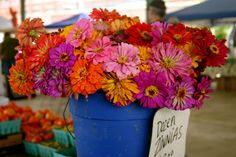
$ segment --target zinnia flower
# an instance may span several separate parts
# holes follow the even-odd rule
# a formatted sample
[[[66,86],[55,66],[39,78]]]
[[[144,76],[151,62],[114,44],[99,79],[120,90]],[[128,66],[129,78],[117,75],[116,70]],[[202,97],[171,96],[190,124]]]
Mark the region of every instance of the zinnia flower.
[[[179,82],[174,83],[176,84],[172,84],[172,92],[169,92],[169,95],[166,102],[166,107],[171,109],[178,110],[183,110],[188,108],[192,108],[195,103],[195,99],[193,98],[194,88],[192,78],[188,77],[183,77],[183,79]]]
[[[151,30],[151,25],[149,24],[144,24],[146,23],[140,24],[142,23],[138,23],[132,26],[128,29],[125,32],[126,36],[128,37],[127,42],[131,44],[143,46],[147,46],[150,45],[151,41],[152,41]]]
[[[63,69],[65,68],[58,69],[52,68],[50,73],[51,73],[49,77],[50,77],[47,83],[48,83],[47,91],[47,95],[55,97],[63,97],[70,96],[70,95],[72,92],[70,81],[69,74],[70,74],[69,69]],[[48,71],[47,73],[49,73]]]
[[[78,59],[76,63],[74,65],[72,69],[72,73],[70,74],[70,78],[73,92],[77,94],[81,94],[85,96],[88,96],[88,94],[92,94],[102,87],[102,83],[103,79],[102,74],[103,76],[102,65],[100,64],[95,65],[91,63],[86,62],[88,61],[84,59]]]
[[[33,87],[33,83],[31,79],[32,79],[32,73],[28,67],[28,66],[25,65],[23,59],[16,61],[16,65],[13,65],[9,71],[10,72],[9,79],[9,83],[13,91],[21,95],[30,95],[34,93]]]
[[[72,93],[69,76],[70,74],[70,70],[65,68],[63,68],[57,69],[49,64],[48,65],[42,68],[38,72],[34,74],[33,78],[34,86],[35,89],[40,90],[41,94],[42,94],[55,97],[63,97],[68,96]]]
[[[220,66],[224,64],[225,63],[228,51],[228,49],[225,45],[225,40],[217,40],[213,34],[207,29],[189,29],[193,32],[194,36],[193,41],[195,45],[195,48],[193,52],[194,54],[195,55],[201,59],[201,65],[205,67],[204,68],[207,66]]]
[[[50,61],[49,59],[50,64],[58,69],[61,68],[71,68],[74,64],[77,58],[74,55],[74,50],[73,46],[69,45],[71,44],[67,44],[64,42],[60,44],[59,47],[54,48],[50,50]]]
[[[47,95],[47,91],[48,87],[47,83],[49,79],[49,75],[45,74],[46,73],[46,69],[45,67],[47,66],[43,67],[39,70],[33,74],[33,87],[35,90],[39,90],[41,94]]]
[[[106,95],[109,100],[110,101],[119,106],[126,106],[135,100],[134,98],[134,94],[140,93],[139,92],[137,85],[133,79],[129,78],[128,78],[121,80],[113,73],[108,73],[105,75],[105,79],[104,79],[102,88],[106,93]]]
[[[175,78],[178,76],[188,76],[190,73],[192,62],[190,56],[189,56],[182,51],[182,50],[175,46],[170,43],[161,43],[154,47],[152,48],[151,52],[152,56],[150,61],[149,62],[149,66],[150,66],[152,70],[159,72],[164,72],[165,76],[167,79],[167,83],[169,84],[175,82]]]
[[[171,42],[173,44],[178,46],[182,46],[192,41],[192,36],[191,34],[186,28],[183,24],[180,23],[175,25],[170,26],[168,30],[163,34],[162,39],[163,42],[167,43]]]
[[[108,58],[108,57],[112,51],[113,50],[112,43],[109,38],[110,37],[105,36],[101,39],[98,39],[93,42],[93,44],[88,47],[85,54],[86,58],[90,60],[91,58],[93,62],[93,64],[103,63],[101,62],[103,62],[109,59]]]
[[[119,19],[115,19],[115,20],[111,22],[110,27],[111,32],[118,33],[127,29],[131,27],[131,26],[136,24],[140,22],[139,18],[137,17],[132,18],[125,16],[121,16],[123,17]]]
[[[156,46],[157,44],[161,42],[161,38],[163,34],[164,33],[166,32],[171,25],[172,24],[169,24],[165,22],[158,22],[160,21],[156,22],[152,24],[151,23],[152,29],[151,35],[153,39],[151,43],[152,46]]]
[[[36,50],[32,51],[32,52],[29,56],[27,60],[28,60],[30,67],[33,71],[37,71],[41,68],[42,68],[44,64],[48,61],[49,57],[49,50],[52,48],[57,47],[60,43],[64,41],[65,39],[59,35],[55,34],[48,34],[46,35],[42,35],[36,42],[36,46],[37,46]]]
[[[201,78],[201,82],[197,83],[195,88],[196,88],[194,95],[194,97],[196,101],[197,102],[193,105],[197,108],[200,109],[200,108],[203,104],[204,100],[209,97],[208,94],[212,92],[212,89],[210,89],[211,81],[209,78],[209,77],[206,76]]]
[[[135,81],[137,82],[138,88],[140,91],[140,93],[136,94],[135,97],[136,99],[140,100],[140,102],[143,107],[150,108],[156,108],[163,107],[165,104],[166,99],[168,90],[168,88],[166,85],[166,79],[162,73],[158,73],[158,74],[152,71],[150,72],[140,72],[138,76],[135,77]]]
[[[100,9],[102,8],[98,9],[94,8],[90,15],[89,15],[91,18],[99,21],[99,20],[103,21],[108,22],[112,20],[117,19],[121,17],[119,13],[115,10],[109,11],[106,9]]]
[[[138,52],[138,48],[137,48],[132,45],[124,43],[121,43],[121,44],[117,46],[115,51],[110,55],[108,60],[104,63],[104,67],[105,71],[110,72],[115,72],[119,78],[119,79],[123,79],[127,77],[129,75],[137,75],[135,74],[139,73],[139,69],[137,67],[138,64],[140,64],[140,60],[138,56],[139,50]]]
[[[215,40],[215,41],[209,44],[207,48],[207,51],[205,51],[205,58],[203,59],[207,67],[208,66],[219,66],[223,65],[226,61],[227,54],[229,49],[227,48],[225,44],[225,40]]]
[[[139,51],[139,55],[141,63],[139,66],[141,71],[150,72],[150,68],[148,64],[148,60],[149,61],[151,57],[150,50],[152,50],[148,47],[142,46],[140,46],[138,47]]]
[[[68,26],[67,26],[63,28],[62,32],[59,34],[65,38],[67,37],[74,27],[76,25],[73,24]]]
[[[44,28],[43,21],[39,18],[35,18],[31,20],[29,19],[31,18],[28,18],[23,21],[23,22],[19,27],[16,32],[16,35],[18,39],[21,46],[31,46],[35,45],[32,43],[41,36],[39,35],[45,34],[45,30]]]
[[[94,29],[100,32],[106,33],[108,30],[109,26],[106,22],[102,21],[92,21],[93,27]]]
[[[74,27],[70,33],[69,33],[67,37],[66,42],[69,43],[75,47],[79,47],[84,40],[91,37],[92,27],[92,23],[87,19],[82,19],[80,20],[76,23],[75,23]]]

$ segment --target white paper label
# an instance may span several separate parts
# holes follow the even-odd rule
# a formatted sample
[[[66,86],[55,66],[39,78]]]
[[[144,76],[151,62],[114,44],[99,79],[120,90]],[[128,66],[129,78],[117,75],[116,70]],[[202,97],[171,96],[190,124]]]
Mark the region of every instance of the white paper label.
[[[185,153],[186,141],[186,136],[188,125],[190,113],[189,109],[182,111],[176,111],[164,108],[157,111],[154,117],[153,123],[152,136],[149,157],[184,157]]]

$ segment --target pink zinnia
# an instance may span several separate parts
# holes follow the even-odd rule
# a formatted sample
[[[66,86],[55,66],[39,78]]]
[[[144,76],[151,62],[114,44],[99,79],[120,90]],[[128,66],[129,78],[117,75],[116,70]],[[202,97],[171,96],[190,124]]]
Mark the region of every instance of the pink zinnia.
[[[165,22],[158,22],[160,21],[153,23],[152,26],[152,30],[151,35],[153,38],[152,42],[151,43],[152,46],[156,46],[157,44],[161,42],[161,38],[164,32],[166,32],[171,24],[169,24]]]
[[[149,62],[149,66],[150,66],[152,70],[159,72],[164,72],[165,76],[167,79],[167,84],[174,83],[176,79],[177,76],[181,76],[179,77],[185,76],[189,76],[192,63],[190,56],[184,53],[184,51],[175,46],[170,43],[159,43],[157,46],[152,48],[151,52],[152,56],[150,61]]]
[[[195,104],[195,100],[193,97],[194,89],[193,82],[192,78],[188,77],[184,77],[180,82],[176,82],[176,83],[172,85],[172,92],[169,92],[169,96],[167,97],[166,106],[168,108],[176,110],[183,110],[189,108],[193,108],[191,107]]]
[[[93,27],[94,29],[101,32],[105,32],[108,31],[109,26],[106,22],[102,21],[92,21]]]
[[[135,77],[135,81],[137,82],[138,88],[140,91],[140,93],[135,95],[134,95],[136,99],[140,100],[141,105],[144,107],[151,108],[155,108],[164,107],[168,91],[168,88],[165,83],[166,82],[166,78],[164,77],[163,73],[160,73],[158,74],[152,71],[150,72],[140,72],[140,74],[139,75]]]
[[[68,35],[67,39],[66,40],[67,43],[69,43],[75,47],[79,47],[81,42],[86,39],[91,37],[92,33],[91,34],[92,30],[92,23],[87,19],[82,19],[80,20],[76,23],[75,24],[74,28],[72,30]]]
[[[116,48],[109,57],[107,61],[104,63],[104,67],[105,71],[110,72],[115,72],[117,75],[119,79],[123,79],[132,74],[132,75],[136,75],[140,71],[137,67],[138,64],[140,64],[140,58],[138,57],[139,49],[130,44],[122,43],[121,44],[116,47]]]
[[[195,97],[196,102],[194,106],[199,109],[202,105],[205,99],[209,97],[208,94],[212,92],[212,91],[211,87],[210,89],[211,81],[208,76],[203,77],[201,78],[201,82],[197,83],[195,89],[196,87],[196,90],[194,94],[194,99]]]
[[[97,64],[103,62],[107,60],[109,55],[112,51],[113,47],[112,48],[112,43],[109,38],[110,37],[105,36],[101,39],[98,39],[94,41],[94,43],[88,47],[85,53],[85,55],[87,59],[91,59],[93,60],[93,64]]]

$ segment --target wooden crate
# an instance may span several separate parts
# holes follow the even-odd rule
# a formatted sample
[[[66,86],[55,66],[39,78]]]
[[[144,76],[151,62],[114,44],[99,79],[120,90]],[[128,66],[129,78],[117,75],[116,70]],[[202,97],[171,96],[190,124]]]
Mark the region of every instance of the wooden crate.
[[[18,134],[8,135],[0,136],[0,148],[4,148],[6,147],[18,145],[22,143],[22,134],[20,133]]]
[[[217,88],[218,90],[227,91],[236,91],[236,77],[234,76],[230,77],[224,77],[218,78],[216,79],[217,83]]]

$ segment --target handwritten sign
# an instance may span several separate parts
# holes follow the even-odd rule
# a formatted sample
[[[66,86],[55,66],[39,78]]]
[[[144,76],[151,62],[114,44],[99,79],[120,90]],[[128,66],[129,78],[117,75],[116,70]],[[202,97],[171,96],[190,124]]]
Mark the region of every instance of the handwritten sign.
[[[153,123],[152,136],[149,157],[184,157],[185,154],[186,136],[188,125],[190,113],[190,110],[178,111],[171,110],[163,108],[157,111],[154,117]]]

